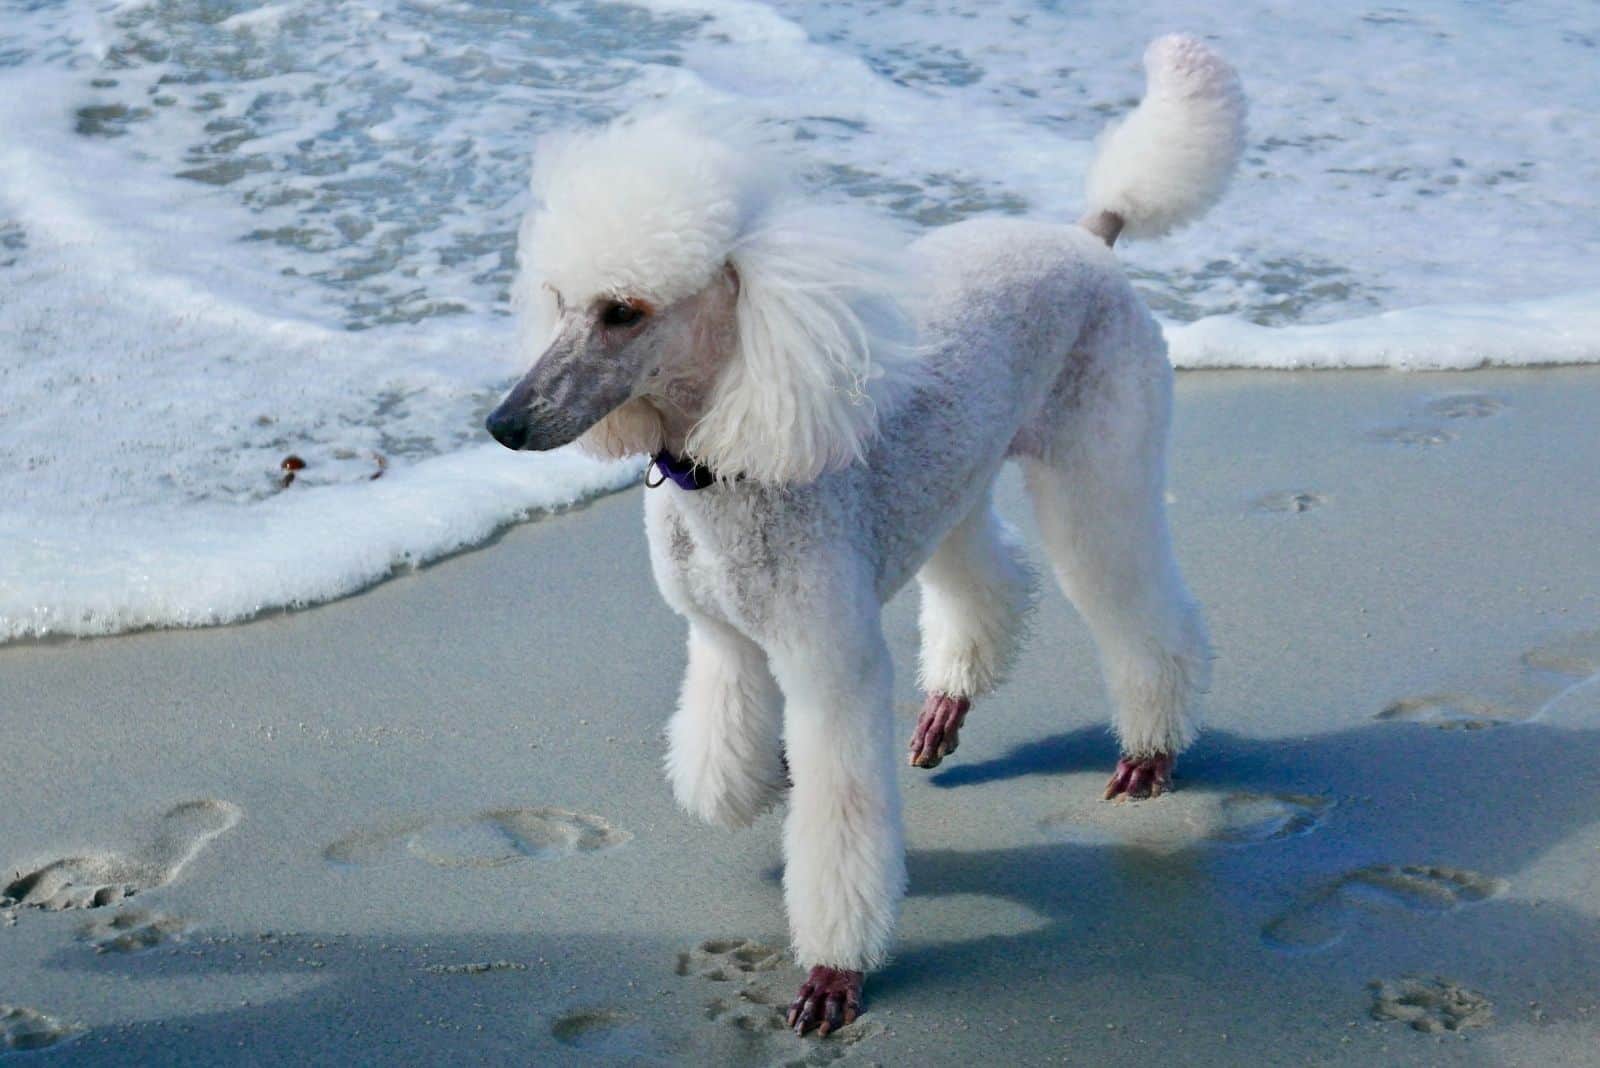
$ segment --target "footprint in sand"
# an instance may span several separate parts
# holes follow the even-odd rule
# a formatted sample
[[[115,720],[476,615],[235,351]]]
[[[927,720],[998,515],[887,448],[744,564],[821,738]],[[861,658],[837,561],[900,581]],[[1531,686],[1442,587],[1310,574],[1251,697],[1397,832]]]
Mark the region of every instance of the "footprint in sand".
[[[123,909],[85,924],[79,929],[79,938],[92,946],[97,953],[133,953],[140,952],[171,941],[180,941],[194,926],[185,919],[158,912],[149,912],[137,909]]]
[[[38,1050],[53,1046],[74,1036],[81,1030],[30,1008],[0,1003],[0,1054]]]
[[[1277,513],[1303,513],[1322,506],[1328,499],[1325,495],[1304,490],[1273,491],[1258,497],[1254,502],[1254,507],[1257,511]]]
[[[1457,435],[1450,431],[1440,427],[1417,424],[1407,424],[1378,429],[1368,434],[1371,439],[1378,442],[1406,447],[1430,447],[1445,444],[1455,440]]]
[[[676,969],[677,975],[719,984],[734,983],[733,988],[706,1001],[704,1011],[706,1019],[751,1035],[787,1031],[781,1008],[786,1004],[775,984],[757,981],[765,974],[783,970],[787,964],[787,954],[782,948],[746,939],[707,940],[679,956]]]
[[[719,984],[731,984],[737,989],[726,998],[714,998],[705,1005],[705,1020],[721,1022],[752,1036],[785,1029],[775,1000],[749,981],[761,973],[777,971],[787,964],[784,950],[747,940],[710,940],[678,956],[676,974]],[[666,1061],[675,1049],[686,1049],[690,1042],[682,1035],[662,1033],[646,1024],[636,1013],[624,1009],[602,1008],[574,1011],[555,1020],[551,1033],[561,1044],[616,1060],[650,1063]],[[745,1060],[754,1061],[758,1052],[739,1042]]]
[[[825,1042],[798,1039],[785,1024],[784,1015],[799,982],[783,948],[747,939],[710,939],[679,955],[676,974],[711,984],[705,991],[711,995],[704,1003],[704,1019],[731,1033],[740,1049],[739,1062],[775,1064],[793,1068],[831,1064],[848,1059],[858,1044],[882,1033],[883,1028],[867,1016],[831,1034]]]
[[[1600,674],[1600,629],[1570,636],[1531,650],[1523,655],[1522,662],[1529,670],[1561,676],[1572,682],[1584,682]]]
[[[745,939],[731,940],[709,940],[684,953],[679,954],[676,972],[679,976],[693,975],[712,982],[744,981],[761,973],[776,971],[786,965],[787,957],[784,949]]]
[[[1482,393],[1460,393],[1436,397],[1425,406],[1426,415],[1439,419],[1452,420],[1483,419],[1494,415],[1506,408],[1506,402],[1497,397]],[[1368,434],[1369,440],[1408,447],[1428,447],[1440,445],[1456,440],[1457,433],[1429,422],[1411,422],[1373,430]]]
[[[675,974],[694,984],[703,984],[701,1023],[696,1031],[666,1030],[651,1024],[638,1012],[616,1007],[587,1008],[568,1012],[555,1020],[550,1031],[557,1042],[611,1063],[636,1064],[679,1063],[692,1052],[698,1063],[731,1063],[802,1068],[849,1063],[858,1044],[883,1033],[883,1027],[867,1016],[831,1034],[825,1042],[798,1038],[786,1027],[783,1016],[800,978],[783,948],[748,939],[709,939],[678,955]]]
[[[1505,890],[1505,881],[1467,870],[1437,866],[1413,865],[1406,866],[1376,865],[1349,872],[1318,893],[1270,922],[1263,931],[1264,942],[1279,949],[1306,951],[1320,949],[1337,942],[1356,923],[1362,909],[1442,913],[1495,896]]]
[[[553,807],[518,807],[487,810],[464,818],[413,818],[347,835],[325,848],[324,858],[339,864],[364,864],[380,861],[402,852],[439,867],[455,869],[496,867],[518,862],[594,852],[616,847],[628,841],[632,836],[601,817]]]
[[[1325,814],[1335,804],[1330,798],[1296,794],[1261,794],[1238,792],[1223,798],[1219,807],[1219,818],[1207,827],[1204,837],[1212,841],[1236,844],[1251,844],[1297,837],[1311,833],[1319,827]]]
[[[1485,996],[1443,977],[1408,976],[1397,980],[1374,981],[1368,986],[1373,992],[1372,1018],[1378,1020],[1404,1022],[1414,1029],[1426,1033],[1452,1032],[1487,1026],[1494,1020],[1492,1003]]]
[[[1475,419],[1493,416],[1505,408],[1507,403],[1492,395],[1480,393],[1461,393],[1444,396],[1431,401],[1425,408],[1430,414],[1449,419]]]
[[[1182,789],[1162,797],[1159,804],[1098,804],[1074,809],[1039,821],[1040,828],[1055,837],[1086,845],[1118,844],[1165,852],[1210,845],[1245,846],[1302,836],[1317,829],[1334,803],[1330,798],[1290,793],[1263,793],[1240,791],[1226,794]]]
[[[1495,700],[1458,692],[1446,692],[1396,700],[1377,713],[1379,720],[1416,722],[1442,729],[1477,730],[1539,718],[1557,720],[1583,714],[1582,706],[1586,697],[1594,708],[1600,708],[1600,687],[1591,685],[1600,679],[1600,630],[1572,635],[1528,651],[1520,659],[1521,671],[1504,683],[1502,699]]]
[[[1532,713],[1463,694],[1444,693],[1405,699],[1391,703],[1377,714],[1377,719],[1416,722],[1444,729],[1478,730],[1527,719]]]
[[[619,1009],[599,1008],[574,1011],[559,1017],[551,1027],[551,1035],[562,1045],[584,1052],[607,1063],[672,1063],[675,1054],[683,1052],[681,1042],[659,1035],[641,1020],[637,1014]]]
[[[129,852],[94,852],[60,859],[20,872],[0,890],[0,907],[32,907],[52,911],[98,908],[116,904],[138,892],[170,883],[207,843],[237,825],[242,811],[228,801],[202,800],[177,804],[160,817],[144,843]]]

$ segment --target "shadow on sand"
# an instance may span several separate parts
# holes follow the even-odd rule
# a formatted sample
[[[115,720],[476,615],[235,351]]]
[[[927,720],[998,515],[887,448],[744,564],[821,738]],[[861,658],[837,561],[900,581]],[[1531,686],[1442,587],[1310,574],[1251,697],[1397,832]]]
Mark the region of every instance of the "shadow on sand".
[[[1286,1012],[1303,1021],[1305,1058],[1382,1055],[1387,1063],[1424,1063],[1439,1051],[1383,1045],[1413,1033],[1365,1020],[1368,980],[1409,972],[1446,973],[1486,992],[1499,1006],[1499,1028],[1525,1022],[1528,1001],[1556,1020],[1586,1012],[1593,988],[1572,989],[1571,975],[1600,976],[1600,920],[1556,902],[1517,898],[1517,873],[1594,820],[1600,770],[1600,732],[1529,723],[1477,733],[1384,723],[1293,741],[1262,741],[1213,730],[1184,762],[1182,789],[1315,792],[1337,798],[1339,817],[1313,835],[1244,848],[1199,847],[1160,854],[1129,847],[1055,842],[975,851],[915,850],[910,857],[914,909],[966,894],[1014,902],[1036,918],[1026,932],[973,938],[932,936],[908,927],[894,961],[871,984],[873,1003],[891,1026],[856,1048],[869,1061],[967,1062],[995,1041],[981,1030],[922,1032],[917,1022],[950,1018],[1018,1021],[1019,1035],[1067,1020],[1060,1047],[1094,1059],[1121,1021],[1141,1025],[1151,1041],[1180,1050],[1163,1063],[1216,1062],[1215,1035],[1279,1032]],[[126,979],[131,1000],[144,980],[192,979],[275,991],[225,1009],[90,1032],[59,1051],[64,1063],[455,1063],[817,1063],[836,1057],[749,1022],[730,1027],[707,1007],[732,988],[674,974],[671,963],[684,948],[653,936],[594,933],[384,938],[304,933],[205,937],[142,954],[97,956],[79,943],[56,955],[54,967]],[[1284,949],[1261,937],[1274,916],[1322,899],[1344,874],[1370,865],[1447,865],[1506,880],[1510,890],[1459,908],[1434,900],[1355,899],[1333,919],[1349,930],[1330,945]],[[1021,778],[1105,770],[1112,748],[1102,729],[1088,728],[1031,742],[993,760],[943,770],[930,781],[942,789],[997,787]],[[1075,991],[1125,1008],[1114,1021],[1075,1019]],[[1454,1063],[1492,1063],[1488,1047],[1459,1044],[1450,1051]],[[477,972],[450,964],[509,961]],[[773,979],[784,988],[800,974],[790,967]],[[1270,1050],[1240,1058],[1270,1064]]]

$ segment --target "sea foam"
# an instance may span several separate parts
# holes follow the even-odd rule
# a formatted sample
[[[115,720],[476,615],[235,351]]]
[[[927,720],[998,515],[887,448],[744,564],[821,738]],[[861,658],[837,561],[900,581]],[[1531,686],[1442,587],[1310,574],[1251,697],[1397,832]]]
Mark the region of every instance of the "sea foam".
[[[482,541],[499,526],[633,483],[640,463],[602,464],[571,453],[514,456],[484,442],[481,418],[524,367],[507,301],[532,143],[543,130],[606,118],[645,100],[666,98],[741,111],[793,139],[817,195],[859,198],[919,229],[986,212],[1075,219],[1094,135],[1137,98],[1145,41],[1175,28],[1210,37],[1241,69],[1251,101],[1250,147],[1232,192],[1204,222],[1158,242],[1118,246],[1129,271],[1165,323],[1178,367],[1465,367],[1600,359],[1600,221],[1591,192],[1600,182],[1600,23],[1580,0],[1498,7],[1430,0],[1366,9],[1245,2],[1208,9],[1158,0],[1131,19],[1121,6],[918,0],[903,5],[707,0],[517,5],[430,0],[285,0],[264,4],[123,0],[31,5],[0,24],[0,496],[0,640],[50,633],[97,634],[150,625],[217,623],[339,596],[407,567]],[[292,454],[306,463],[286,488],[281,464]]]

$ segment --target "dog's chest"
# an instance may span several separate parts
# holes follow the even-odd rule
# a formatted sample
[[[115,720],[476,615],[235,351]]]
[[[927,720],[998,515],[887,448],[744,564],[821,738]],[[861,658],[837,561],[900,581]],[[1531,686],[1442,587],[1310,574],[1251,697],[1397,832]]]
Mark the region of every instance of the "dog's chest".
[[[775,606],[784,599],[783,587],[794,582],[797,570],[792,539],[773,513],[763,514],[751,504],[674,501],[666,492],[682,495],[682,491],[663,487],[662,496],[647,498],[647,523],[653,568],[663,596],[677,610],[718,619],[754,636],[769,630]]]

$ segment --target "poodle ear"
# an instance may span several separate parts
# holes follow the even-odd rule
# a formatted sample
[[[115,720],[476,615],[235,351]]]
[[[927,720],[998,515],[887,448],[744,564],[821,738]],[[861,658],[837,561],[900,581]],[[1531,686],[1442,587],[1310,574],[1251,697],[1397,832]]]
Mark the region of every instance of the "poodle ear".
[[[741,475],[767,482],[802,482],[862,459],[877,430],[880,408],[908,385],[915,368],[909,320],[897,297],[907,289],[899,235],[882,224],[847,211],[788,205],[772,210],[733,245],[728,262],[738,288],[735,309],[737,340],[733,357],[721,371],[706,412],[690,433],[685,451],[726,477]]]

